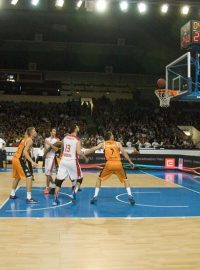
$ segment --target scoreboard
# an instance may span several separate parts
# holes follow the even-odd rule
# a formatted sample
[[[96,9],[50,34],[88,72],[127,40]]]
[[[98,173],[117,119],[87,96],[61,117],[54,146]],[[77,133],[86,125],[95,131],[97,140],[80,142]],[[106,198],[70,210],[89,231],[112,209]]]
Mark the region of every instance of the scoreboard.
[[[187,22],[182,28],[181,26],[181,32],[180,36],[181,40],[181,49],[188,49],[191,45],[198,44],[200,45],[200,21],[194,20]]]

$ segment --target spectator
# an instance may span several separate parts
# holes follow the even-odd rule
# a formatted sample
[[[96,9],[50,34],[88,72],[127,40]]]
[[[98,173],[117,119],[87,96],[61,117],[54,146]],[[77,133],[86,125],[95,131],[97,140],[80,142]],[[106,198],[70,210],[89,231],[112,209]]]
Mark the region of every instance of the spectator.
[[[153,148],[158,148],[159,144],[155,138],[152,144]]]
[[[2,145],[3,159],[3,167],[6,167],[7,163],[7,157],[6,146],[4,142]]]
[[[7,157],[6,153],[5,144],[3,143],[1,148],[0,149],[0,168],[2,168],[6,166],[6,155]]]
[[[144,144],[144,147],[147,148],[151,148],[151,144],[147,139]]]
[[[131,148],[132,146],[132,142],[129,140],[131,139],[129,139],[126,144],[127,148]]]
[[[42,144],[38,150],[37,154],[36,155],[36,163],[38,164],[39,161],[43,163],[42,167],[44,168],[44,158],[43,160],[44,152],[44,147]]]
[[[13,102],[1,102],[0,111],[0,136],[6,140],[8,146],[17,146],[22,137],[24,125],[29,126],[30,122],[34,126],[38,126],[38,136],[34,143],[35,147],[40,147],[52,126],[56,127],[58,131],[58,135],[61,139],[66,132],[70,123],[75,120],[80,127],[81,132],[80,135],[84,147],[89,147],[101,142],[103,136],[106,130],[110,130],[114,133],[116,140],[120,141],[125,146],[136,145],[137,140],[140,148],[147,146],[146,142],[153,144],[153,147],[158,147],[159,142],[163,142],[162,147],[174,148],[176,147],[189,149],[194,147],[190,137],[185,136],[182,131],[178,129],[177,125],[191,125],[200,130],[200,111],[197,105],[193,104],[187,104],[183,106],[179,103],[167,109],[157,108],[151,105],[143,103],[138,104],[132,100],[126,100],[120,99],[112,101],[105,97],[93,101],[94,104],[92,116],[90,107],[85,103],[81,106],[81,102],[72,100],[65,103],[51,103],[47,104],[28,102],[15,103]],[[0,138],[0,145],[6,142]],[[86,125],[88,120],[91,126]],[[154,143],[154,138],[158,139]]]
[[[0,148],[1,150],[3,143],[5,146],[6,143],[1,137],[0,140]]]

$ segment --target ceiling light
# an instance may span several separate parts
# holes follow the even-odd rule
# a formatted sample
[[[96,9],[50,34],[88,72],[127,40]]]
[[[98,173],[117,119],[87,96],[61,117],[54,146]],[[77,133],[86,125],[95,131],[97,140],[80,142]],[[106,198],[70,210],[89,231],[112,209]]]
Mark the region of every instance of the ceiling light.
[[[187,5],[186,5],[182,7],[181,10],[181,14],[186,15],[189,13],[190,7]]]
[[[18,1],[19,0],[12,0],[11,3],[12,5],[16,5]]]
[[[83,0],[79,0],[77,3],[77,8],[80,8],[83,2]]]
[[[167,4],[163,4],[161,7],[161,12],[163,13],[167,13],[169,8],[169,5]]]
[[[126,12],[128,9],[128,2],[126,1],[121,1],[120,3],[120,7],[121,11]]]
[[[33,0],[31,1],[32,5],[37,6],[39,2],[39,0]]]
[[[55,6],[58,7],[63,7],[64,3],[64,0],[56,0]]]
[[[107,1],[105,0],[98,0],[96,3],[96,8],[98,12],[104,12],[106,10],[107,6]]]
[[[146,3],[142,2],[139,2],[137,6],[138,6],[138,9],[140,13],[145,13],[147,11],[147,7]]]

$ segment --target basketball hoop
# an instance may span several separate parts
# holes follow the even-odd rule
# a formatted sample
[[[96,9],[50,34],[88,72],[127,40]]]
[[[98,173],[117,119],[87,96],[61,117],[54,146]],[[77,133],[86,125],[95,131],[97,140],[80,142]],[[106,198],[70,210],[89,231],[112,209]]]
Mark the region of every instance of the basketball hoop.
[[[155,93],[158,98],[160,102],[160,107],[166,108],[170,106],[170,102],[171,98],[172,98],[178,95],[179,91],[175,90],[163,89],[157,89],[156,88]]]

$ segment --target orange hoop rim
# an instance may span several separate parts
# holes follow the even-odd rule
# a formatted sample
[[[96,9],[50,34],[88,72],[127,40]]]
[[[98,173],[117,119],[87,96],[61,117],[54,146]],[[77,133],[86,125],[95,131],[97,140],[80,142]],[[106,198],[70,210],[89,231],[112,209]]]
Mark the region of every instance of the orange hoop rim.
[[[165,89],[157,89],[156,88],[155,93],[162,94],[166,93],[170,95],[168,96],[177,96],[179,94],[179,90]]]

